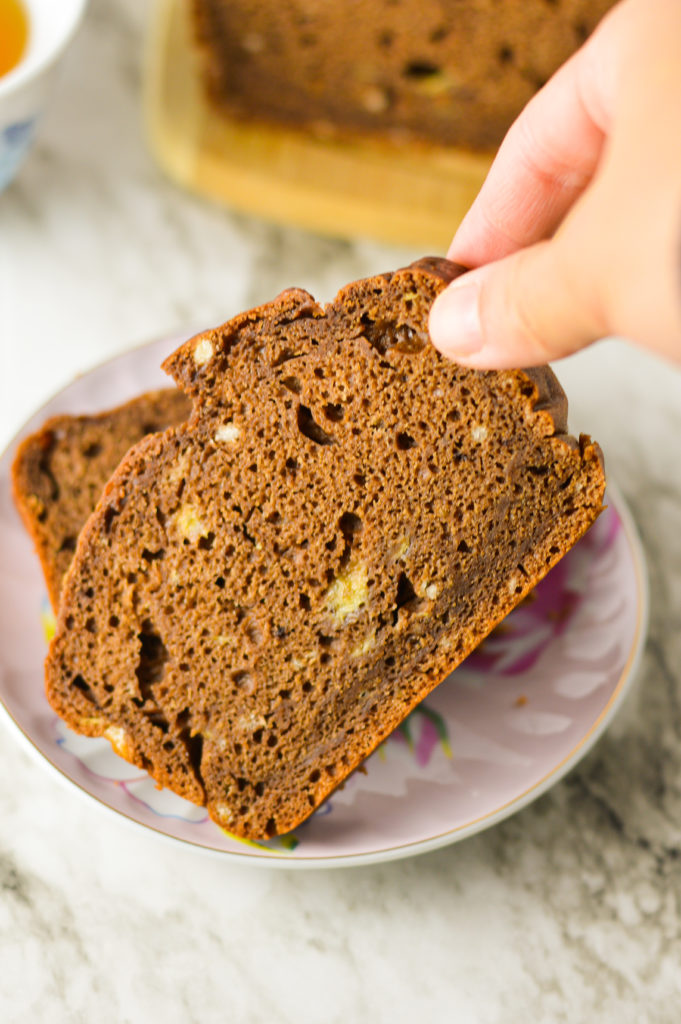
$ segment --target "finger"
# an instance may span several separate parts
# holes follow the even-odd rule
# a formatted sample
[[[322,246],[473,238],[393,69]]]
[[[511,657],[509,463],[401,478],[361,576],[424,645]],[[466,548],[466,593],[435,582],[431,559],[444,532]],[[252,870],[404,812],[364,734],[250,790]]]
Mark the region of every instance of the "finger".
[[[430,332],[434,344],[445,355],[462,364],[481,369],[499,369],[539,365],[569,355],[607,333],[600,309],[591,271],[575,265],[561,240],[542,241],[504,258],[474,270],[455,281],[436,300],[430,314]]]
[[[592,179],[601,157],[613,102],[611,36],[602,23],[590,39],[549,81],[530,102],[512,126],[503,142],[480,192],[456,233],[448,253],[450,259],[473,268],[502,257],[551,235],[575,201]]]

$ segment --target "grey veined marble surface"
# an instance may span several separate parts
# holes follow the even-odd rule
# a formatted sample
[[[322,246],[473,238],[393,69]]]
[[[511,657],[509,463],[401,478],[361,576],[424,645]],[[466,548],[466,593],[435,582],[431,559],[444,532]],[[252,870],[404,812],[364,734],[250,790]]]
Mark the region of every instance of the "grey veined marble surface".
[[[647,553],[651,587],[651,625],[639,679],[614,724],[577,769],[534,804],[501,825],[460,844],[410,860],[346,871],[286,874],[226,864],[154,838],[83,800],[25,753],[8,728],[0,730],[0,1020],[18,1024],[229,1021],[270,1024],[437,1021],[477,1024],[541,1022],[678,1022],[681,1015],[681,373],[622,343],[607,342],[557,367],[571,399],[571,422],[599,437],[610,471],[630,503]],[[141,55],[145,10],[136,0],[95,0],[71,53],[35,150],[17,182],[0,199],[0,443],[4,445],[27,416],[68,379],[127,346],[184,326],[210,324],[296,283],[326,299],[353,277],[398,266],[416,254],[366,242],[340,243],[238,217],[178,191],[161,177],[146,150],[140,111]]]

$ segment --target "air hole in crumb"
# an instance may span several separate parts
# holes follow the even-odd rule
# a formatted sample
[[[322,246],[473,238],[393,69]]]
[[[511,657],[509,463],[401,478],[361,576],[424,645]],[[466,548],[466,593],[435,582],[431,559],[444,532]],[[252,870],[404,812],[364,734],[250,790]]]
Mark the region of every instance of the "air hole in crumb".
[[[202,550],[211,550],[213,546],[215,538],[214,532],[210,531],[204,536],[199,537],[198,542],[198,548]]]
[[[417,80],[423,80],[441,73],[441,68],[437,65],[431,62],[424,60],[415,60],[406,64],[403,70],[403,76]]]
[[[352,476],[354,481],[358,486],[363,487],[366,485],[366,476],[361,473],[356,473]]]
[[[342,404],[336,403],[327,403],[323,409],[324,414],[326,418],[333,422],[340,422],[344,416],[344,408]]]
[[[401,573],[398,582],[396,600],[396,607],[400,608],[416,598],[415,591],[411,582],[405,573]]]
[[[339,527],[347,544],[351,544],[355,534],[361,532],[363,525],[362,519],[354,513],[346,512],[341,515],[339,522]]]
[[[309,408],[301,404],[298,408],[297,413],[297,422],[298,428],[302,434],[315,443],[321,445],[328,445],[336,443],[336,439],[325,431],[314,419]]]
[[[415,439],[405,432],[399,432],[396,437],[396,445],[399,450],[406,451],[418,445]]]
[[[400,608],[407,607],[410,612],[416,612],[424,603],[418,600],[412,584],[406,574],[402,573],[398,580],[397,592],[392,615],[392,625],[395,626],[398,621]]]
[[[272,734],[268,737],[267,746],[270,748],[274,748],[277,746],[278,742],[276,735]]]
[[[141,631],[138,635],[140,646],[138,663],[135,671],[142,700],[153,699],[152,687],[162,679],[169,656],[166,647],[150,620],[144,620]]]
[[[461,540],[457,547],[457,551],[461,553],[469,553],[471,549],[465,540]]]
[[[220,589],[224,589],[225,585],[225,581],[224,577],[220,576],[218,576],[215,581],[215,585]]]
[[[97,456],[101,454],[102,448],[101,444],[97,442],[93,442],[86,447],[83,451],[83,455],[87,458],[92,458]]]
[[[74,624],[74,617],[70,615],[66,617],[65,622],[65,627],[69,630],[73,628]]]
[[[384,660],[384,664],[389,667],[393,667],[395,664],[396,660],[394,656],[390,655],[391,656],[387,656]]]
[[[308,693],[312,691],[313,687],[312,688],[312,683],[308,681],[305,681],[302,686],[302,689],[304,693]]]
[[[285,466],[289,471],[294,472],[298,469],[298,462],[294,458],[288,457],[286,460]]]
[[[167,734],[170,726],[168,721],[160,711],[155,711],[145,716],[152,725],[160,730],[163,734]]]
[[[97,700],[93,691],[82,675],[78,674],[72,679],[72,685],[79,689],[87,700],[96,705],[98,704]]]
[[[67,535],[62,541],[59,548],[59,553],[67,551],[71,552],[75,551],[76,545],[76,537],[72,535]]]
[[[497,57],[500,64],[504,65],[512,62],[514,58],[514,51],[512,47],[505,44],[500,47],[497,53]]]
[[[153,561],[163,559],[166,551],[162,548],[155,551],[151,551],[145,547],[142,552],[142,558],[150,563]]]
[[[294,394],[300,394],[302,390],[302,385],[300,379],[294,376],[288,376],[281,380],[282,385],[289,391]]]
[[[264,782],[260,781],[255,785],[255,792],[257,796],[262,796],[265,791],[265,786]]]
[[[92,634],[96,633],[97,629],[96,628],[96,621],[94,617],[87,617],[85,624],[85,629]]]
[[[299,606],[304,610],[308,612],[311,610],[311,605],[309,595],[302,593],[299,596]]]
[[[113,506],[109,505],[104,511],[103,518],[104,529],[106,533],[110,532],[111,525],[118,512]]]
[[[116,628],[120,625],[120,621],[117,615],[111,615],[109,619],[109,626],[112,628]]]
[[[274,837],[277,830],[275,820],[272,816],[266,823],[265,828],[266,835],[270,838]]]

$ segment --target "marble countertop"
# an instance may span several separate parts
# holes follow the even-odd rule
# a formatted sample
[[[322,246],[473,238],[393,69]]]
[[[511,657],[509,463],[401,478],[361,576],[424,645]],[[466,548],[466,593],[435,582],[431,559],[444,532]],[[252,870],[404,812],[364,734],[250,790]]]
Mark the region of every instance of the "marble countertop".
[[[631,505],[648,557],[651,588],[650,634],[637,684],[612,727],[577,769],[542,798],[501,825],[458,844],[417,858],[354,870],[290,873],[241,867],[159,840],[83,800],[25,753],[9,729],[0,729],[0,1020],[11,1022],[264,1022],[455,1021],[459,1024],[592,1021],[677,1022],[681,985],[681,373],[621,342],[609,341],[556,367],[571,399],[571,421],[600,438],[610,471]],[[179,191],[163,178],[149,156],[139,109],[145,10],[136,0],[93,0],[41,129],[37,145],[17,182],[0,197],[0,449],[39,405],[68,380],[116,352],[167,332],[221,320],[296,283],[326,300],[349,279],[402,265],[418,254],[363,241],[349,243],[324,239],[232,214]]]

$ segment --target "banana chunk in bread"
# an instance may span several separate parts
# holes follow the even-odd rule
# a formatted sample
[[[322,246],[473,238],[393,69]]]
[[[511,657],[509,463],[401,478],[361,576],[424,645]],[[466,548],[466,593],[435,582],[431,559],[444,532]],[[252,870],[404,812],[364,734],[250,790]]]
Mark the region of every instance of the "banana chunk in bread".
[[[461,269],[443,260],[425,259],[400,271],[352,283],[324,308],[298,288],[186,343],[163,364],[195,404],[189,422],[143,440],[125,456],[83,532],[65,582],[57,630],[47,661],[47,694],[53,706],[73,728],[91,735],[107,734],[124,757],[147,769],[159,783],[206,807],[215,822],[234,834],[258,840],[285,832],[300,823],[506,615],[586,530],[602,509],[604,478],[601,450],[584,435],[578,441],[566,433],[566,398],[549,368],[479,373],[443,359],[427,337],[427,316],[434,297]]]

